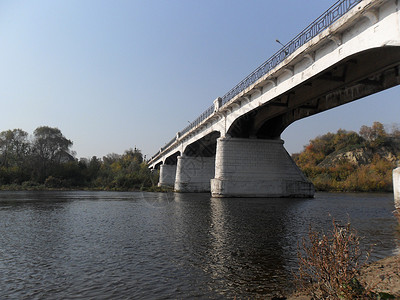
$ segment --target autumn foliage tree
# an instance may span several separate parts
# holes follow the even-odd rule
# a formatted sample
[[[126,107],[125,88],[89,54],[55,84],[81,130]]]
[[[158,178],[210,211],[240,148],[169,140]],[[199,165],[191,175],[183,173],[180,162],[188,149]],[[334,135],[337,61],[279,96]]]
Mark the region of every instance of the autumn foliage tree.
[[[396,166],[396,162],[400,157],[400,136],[398,128],[393,126],[391,132],[386,131],[384,126],[378,122],[374,122],[371,127],[366,126],[362,126],[359,133],[352,131],[348,131],[341,129],[334,133],[328,133],[311,140],[309,144],[305,146],[303,152],[293,155],[293,159],[306,175],[314,184],[317,190],[328,191],[392,191],[392,169]]]
[[[375,147],[381,145],[383,145],[386,141],[388,137],[388,135],[385,130],[384,125],[379,122],[374,122],[372,126],[373,127],[369,127],[364,125],[361,127],[359,132],[360,136],[364,138],[366,142],[370,144],[370,146]]]

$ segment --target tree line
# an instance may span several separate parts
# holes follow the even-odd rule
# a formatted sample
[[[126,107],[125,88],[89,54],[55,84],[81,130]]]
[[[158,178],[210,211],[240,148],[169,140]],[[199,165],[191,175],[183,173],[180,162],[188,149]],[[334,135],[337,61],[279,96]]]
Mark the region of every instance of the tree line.
[[[46,126],[42,126],[35,129],[32,136],[21,129],[8,130],[0,132],[0,186],[4,189],[82,188],[109,190],[130,190],[147,189],[157,184],[158,174],[151,173],[139,149],[129,149],[121,155],[113,153],[100,158],[94,156],[89,159],[83,158],[77,159],[71,149],[73,142],[65,137],[59,129]]]
[[[32,136],[21,129],[6,130],[0,133],[0,189],[18,189],[69,188],[73,189],[82,188],[108,190],[143,190],[154,189],[158,181],[158,173],[150,171],[140,150],[136,148],[127,150],[121,155],[113,153],[100,158],[96,157],[77,159],[71,149],[73,142],[65,137],[59,129],[46,126],[42,126],[35,129]],[[400,157],[400,129],[395,126],[388,131],[380,122],[374,122],[372,126],[362,126],[358,133],[341,129],[334,133],[328,133],[311,140],[309,144],[305,146],[303,151],[292,156],[296,163],[305,174],[314,184],[317,190],[326,191],[392,191],[392,171]]]
[[[387,129],[379,122],[374,122],[371,127],[364,125],[361,127],[358,133],[341,129],[334,133],[328,133],[311,140],[309,144],[305,146],[303,152],[291,155],[296,163],[305,174],[313,183],[317,190],[324,191],[360,191],[364,192],[371,191],[391,192],[393,188],[392,181],[392,171],[396,166],[400,158],[400,131],[398,126],[393,125],[391,129]]]

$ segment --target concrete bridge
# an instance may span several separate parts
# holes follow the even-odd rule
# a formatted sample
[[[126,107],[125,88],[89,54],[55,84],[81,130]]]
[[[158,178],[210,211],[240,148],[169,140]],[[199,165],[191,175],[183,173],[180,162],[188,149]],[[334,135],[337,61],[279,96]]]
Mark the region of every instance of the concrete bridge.
[[[159,186],[173,186],[177,192],[211,192],[213,197],[313,197],[314,187],[300,171],[284,148],[280,135],[293,122],[400,84],[400,0],[340,0],[252,73],[222,97],[215,99],[210,107],[155,154],[149,162],[151,168],[160,170]]]

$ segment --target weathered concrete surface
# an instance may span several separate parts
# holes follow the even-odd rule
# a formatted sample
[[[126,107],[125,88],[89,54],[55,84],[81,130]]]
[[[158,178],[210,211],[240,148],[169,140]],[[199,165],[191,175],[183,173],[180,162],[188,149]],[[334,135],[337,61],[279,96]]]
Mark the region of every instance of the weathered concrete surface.
[[[393,187],[394,193],[395,207],[399,209],[400,209],[400,167],[399,167],[393,170]]]
[[[240,138],[220,138],[217,142],[216,167],[215,178],[211,180],[211,192],[213,197],[313,197],[314,193],[314,188],[312,183],[308,181],[296,165],[284,148],[282,140],[238,139]]]
[[[168,165],[164,164],[160,166],[160,170],[159,181],[158,185],[159,187],[163,186],[174,187],[175,181],[177,165]]]
[[[210,179],[214,177],[215,167],[215,157],[202,157],[178,156],[176,178],[174,187],[175,191],[180,192],[210,192]]]

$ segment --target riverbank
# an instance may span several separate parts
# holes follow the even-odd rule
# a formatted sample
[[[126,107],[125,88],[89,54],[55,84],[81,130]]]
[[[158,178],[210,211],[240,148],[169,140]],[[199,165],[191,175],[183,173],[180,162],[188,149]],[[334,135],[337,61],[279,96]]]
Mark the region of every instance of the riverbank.
[[[355,273],[350,273],[350,277],[345,278],[343,273],[336,274],[335,271],[340,269],[340,259],[347,256],[340,255],[346,252],[349,259],[352,253],[343,243],[345,242],[351,244],[353,240],[348,237],[344,228],[337,232],[335,223],[330,237],[328,238],[333,240],[329,247],[335,253],[334,257],[322,255],[325,249],[324,239],[311,240],[312,248],[305,248],[306,253],[310,256],[310,250],[312,255],[316,253],[319,258],[321,254],[324,258],[322,265],[319,259],[314,260],[311,255],[306,261],[301,260],[299,274],[301,280],[312,280],[313,284],[309,286],[300,285],[300,289],[291,294],[288,298],[283,297],[283,299],[312,299],[313,292],[319,294],[320,292],[334,296],[334,298],[341,294],[339,289],[351,287],[348,294],[342,299],[349,299],[350,295],[359,299],[363,296],[367,299],[400,299],[400,208],[392,212],[398,221],[398,223],[395,234],[397,242],[397,247],[393,255],[372,263],[367,264],[359,268],[352,269]],[[309,266],[314,266],[311,271],[311,278],[307,277],[310,272]]]
[[[400,254],[396,254],[398,255],[388,257],[373,263],[367,265],[362,269],[359,277],[359,281],[365,286],[367,291],[377,294],[380,293],[385,293],[394,296],[392,299],[400,299]],[[287,298],[289,300],[310,300],[311,296],[307,295],[300,291],[294,293]],[[388,298],[382,298],[385,299],[390,299]]]
[[[374,293],[380,292],[387,293],[396,296],[400,299],[400,254],[389,257],[368,265],[363,269],[360,275],[360,281],[366,283],[366,286],[370,288]]]
[[[0,191],[102,191],[125,192],[159,192],[163,193],[168,192],[172,192],[174,188],[165,187],[161,187],[155,186],[139,188],[124,188],[116,187],[112,188],[106,187],[75,187],[71,188],[65,187],[49,187],[44,184],[24,184],[20,185],[16,184],[11,184],[7,185],[0,185]]]
[[[71,187],[63,186],[50,186],[45,184],[41,184],[33,182],[24,182],[21,184],[10,184],[0,185],[0,191],[108,191],[131,192],[136,192],[140,191],[145,192],[174,192],[173,187],[169,187],[163,186],[164,187],[152,186],[148,186],[129,188],[121,187],[97,186],[93,187],[87,186],[75,186]],[[335,191],[337,190],[321,191],[317,190],[317,192],[336,193],[360,193],[358,194],[367,193],[392,193],[392,191],[377,191],[373,190],[369,191]]]

